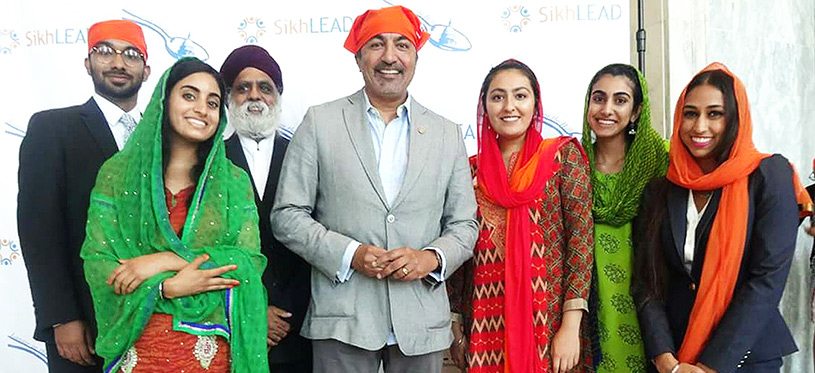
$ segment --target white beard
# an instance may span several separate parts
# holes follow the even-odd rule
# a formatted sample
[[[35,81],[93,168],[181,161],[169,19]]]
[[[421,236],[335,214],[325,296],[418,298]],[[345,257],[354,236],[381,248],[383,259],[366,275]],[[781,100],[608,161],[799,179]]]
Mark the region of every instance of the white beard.
[[[264,101],[246,101],[239,107],[232,97],[229,97],[228,102],[229,106],[228,115],[229,122],[234,128],[239,135],[253,139],[257,141],[267,138],[275,133],[280,124],[281,116],[281,97],[278,97],[275,104],[269,108]],[[254,113],[249,111],[250,106],[252,107],[257,106],[263,109],[260,113]]]

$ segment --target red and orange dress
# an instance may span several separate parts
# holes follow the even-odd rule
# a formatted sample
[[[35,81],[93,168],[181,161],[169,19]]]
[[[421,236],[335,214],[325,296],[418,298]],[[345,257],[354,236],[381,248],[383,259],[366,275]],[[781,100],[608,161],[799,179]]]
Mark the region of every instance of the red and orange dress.
[[[529,203],[524,203],[520,216],[528,220],[528,275],[523,275],[507,261],[508,221],[512,216],[505,207],[495,202],[475,176],[475,195],[479,207],[477,215],[480,231],[474,251],[474,258],[458,271],[448,283],[453,311],[463,313],[469,334],[469,372],[548,372],[552,370],[552,339],[560,328],[562,313],[577,309],[587,311],[592,266],[593,226],[589,169],[582,148],[571,138],[544,140],[551,149],[548,153],[554,155],[551,167],[553,172]],[[530,343],[533,347],[534,370],[524,365],[510,369],[506,361],[509,351],[515,351]],[[579,364],[570,372],[590,372],[592,368],[588,328],[581,326],[580,336],[581,352]],[[513,304],[507,295],[508,286],[517,289],[530,289],[531,302],[524,305]],[[522,157],[517,154],[512,158],[507,175],[514,175]],[[509,341],[525,332],[530,332],[531,343]],[[473,175],[478,175],[478,160],[476,156],[470,158]],[[521,333],[511,332],[507,325],[516,327]]]
[[[141,336],[125,355],[120,366],[120,373],[149,373],[172,372],[199,373],[230,373],[230,347],[228,341],[220,336],[198,336],[183,332],[173,330],[173,315],[155,312],[150,318]],[[190,202],[195,192],[194,184],[173,195],[171,190],[164,188],[169,220],[174,231],[180,238],[182,229],[187,218]]]

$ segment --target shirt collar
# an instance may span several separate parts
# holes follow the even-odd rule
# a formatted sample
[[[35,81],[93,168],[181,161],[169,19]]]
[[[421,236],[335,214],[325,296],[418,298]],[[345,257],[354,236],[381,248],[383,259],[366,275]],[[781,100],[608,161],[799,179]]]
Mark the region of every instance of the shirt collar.
[[[277,136],[277,130],[275,133],[269,136],[258,141],[252,138],[241,135],[235,131],[234,136],[237,136],[240,142],[245,146],[250,146],[256,148],[273,147]]]
[[[406,115],[408,125],[411,122],[412,114],[411,115],[412,100],[411,96],[408,91],[407,97],[404,103],[400,104],[397,108],[397,117],[401,117],[403,114]],[[363,93],[365,108],[367,113],[371,113],[371,109],[375,109],[372,105],[368,96],[363,88]],[[381,117],[378,109],[376,109],[376,113]]]
[[[125,112],[115,104],[97,93],[94,93],[92,97],[101,111],[109,126],[114,126]],[[138,124],[141,117],[140,113],[135,106],[131,111],[127,112]]]

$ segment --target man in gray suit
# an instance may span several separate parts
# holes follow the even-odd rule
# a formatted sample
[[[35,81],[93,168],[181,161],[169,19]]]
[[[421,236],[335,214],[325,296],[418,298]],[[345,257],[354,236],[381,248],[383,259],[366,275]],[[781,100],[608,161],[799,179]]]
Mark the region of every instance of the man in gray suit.
[[[312,265],[312,299],[300,334],[313,340],[315,372],[376,372],[382,362],[385,372],[441,372],[442,351],[452,343],[448,298],[442,281],[471,256],[477,234],[476,209],[466,152],[458,126],[417,103],[406,91],[414,73],[418,51],[430,36],[421,30],[418,18],[408,9],[396,6],[366,12],[356,19],[344,46],[354,54],[365,82],[364,88],[351,96],[310,108],[288,147],[272,215],[272,229],[277,239]]]

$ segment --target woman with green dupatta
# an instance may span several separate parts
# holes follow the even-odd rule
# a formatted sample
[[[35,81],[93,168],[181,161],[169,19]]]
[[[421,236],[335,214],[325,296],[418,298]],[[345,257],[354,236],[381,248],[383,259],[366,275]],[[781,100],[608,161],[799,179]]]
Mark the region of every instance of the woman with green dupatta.
[[[597,322],[597,331],[601,356],[594,356],[598,372],[645,372],[647,365],[634,303],[630,293],[632,267],[631,222],[638,211],[644,186],[652,179],[666,174],[668,162],[668,154],[664,140],[652,129],[650,121],[650,107],[645,79],[633,66],[613,63],[599,70],[591,81],[586,98],[582,143],[587,153],[591,168],[591,180],[593,191],[593,213],[595,224],[595,277],[592,306]]]
[[[212,67],[194,58],[184,58],[164,73],[139,124],[124,148],[102,166],[91,196],[86,238],[81,252],[87,280],[91,288],[99,330],[95,351],[105,359],[105,372],[268,372],[266,345],[266,294],[260,278],[267,261],[260,253],[257,213],[248,176],[225,157],[222,133],[226,123],[223,82]]]

